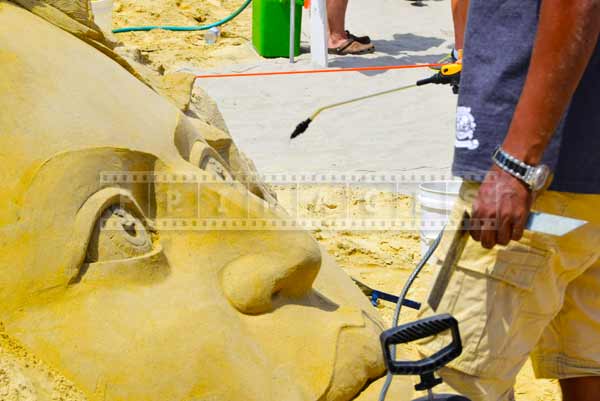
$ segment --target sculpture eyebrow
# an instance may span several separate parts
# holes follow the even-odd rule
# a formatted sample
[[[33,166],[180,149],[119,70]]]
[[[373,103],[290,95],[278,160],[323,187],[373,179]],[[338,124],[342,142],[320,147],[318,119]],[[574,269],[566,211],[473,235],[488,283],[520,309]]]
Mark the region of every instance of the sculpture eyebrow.
[[[137,202],[131,191],[122,188],[112,187],[105,187],[89,196],[87,200],[81,205],[77,212],[76,223],[82,219],[87,219],[93,211],[93,222],[97,221],[105,210],[109,207],[117,204],[129,206],[135,216],[146,221],[147,218],[143,210]],[[126,199],[126,203],[122,201]]]

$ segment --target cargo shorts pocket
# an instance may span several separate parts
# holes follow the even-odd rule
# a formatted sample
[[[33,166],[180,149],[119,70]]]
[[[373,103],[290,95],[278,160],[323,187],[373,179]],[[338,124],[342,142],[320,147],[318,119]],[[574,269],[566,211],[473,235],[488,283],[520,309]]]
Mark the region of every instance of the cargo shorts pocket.
[[[486,250],[478,243],[469,238],[447,288],[442,296],[438,313],[447,312],[453,315],[459,322],[464,350],[462,356],[451,365],[469,374],[495,377],[516,367],[529,353],[535,344],[539,335],[549,320],[543,313],[538,313],[532,301],[537,296],[533,292],[536,279],[543,271],[548,262],[549,254],[543,250],[532,247],[526,238],[522,243],[512,243],[505,247],[497,247],[491,250]]]
[[[524,290],[531,290],[537,272],[546,264],[549,257],[549,253],[522,242],[512,242],[506,247],[497,247],[491,250],[486,250],[478,243],[470,239],[468,242],[464,252],[457,265],[457,269],[478,273],[495,279],[517,288]]]

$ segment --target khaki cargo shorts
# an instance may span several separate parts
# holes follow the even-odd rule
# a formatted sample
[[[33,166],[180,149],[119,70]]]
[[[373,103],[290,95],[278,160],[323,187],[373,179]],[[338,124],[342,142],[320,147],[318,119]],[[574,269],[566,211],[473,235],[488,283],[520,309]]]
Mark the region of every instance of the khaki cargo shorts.
[[[487,250],[470,238],[444,293],[438,310],[434,311],[427,305],[421,313],[422,317],[440,313],[450,313],[459,321],[464,350],[461,356],[440,372],[445,381],[456,390],[475,401],[501,401],[511,399],[512,389],[517,374],[530,355],[537,377],[558,379],[600,375],[600,195],[588,195],[553,192],[549,191],[540,195],[533,206],[534,210],[586,220],[590,223],[560,238],[526,231],[524,238],[505,247],[497,246],[492,250]],[[452,224],[457,224],[464,210],[469,210],[479,187],[475,183],[465,183],[446,232],[436,253],[435,268],[440,266],[454,234]],[[424,355],[430,355],[450,342],[446,335],[426,340],[419,345],[419,351]]]

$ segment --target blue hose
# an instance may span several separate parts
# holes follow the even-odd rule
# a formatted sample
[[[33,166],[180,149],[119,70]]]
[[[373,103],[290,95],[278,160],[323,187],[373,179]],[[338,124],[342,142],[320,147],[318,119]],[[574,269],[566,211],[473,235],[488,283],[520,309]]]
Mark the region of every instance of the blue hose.
[[[232,20],[237,17],[240,13],[246,9],[252,0],[245,0],[244,4],[237,10],[227,17],[219,21],[207,25],[199,26],[148,26],[126,27],[115,29],[111,31],[114,33],[134,32],[143,31],[148,31],[156,29],[160,29],[174,31],[196,31],[207,30],[224,24]]]

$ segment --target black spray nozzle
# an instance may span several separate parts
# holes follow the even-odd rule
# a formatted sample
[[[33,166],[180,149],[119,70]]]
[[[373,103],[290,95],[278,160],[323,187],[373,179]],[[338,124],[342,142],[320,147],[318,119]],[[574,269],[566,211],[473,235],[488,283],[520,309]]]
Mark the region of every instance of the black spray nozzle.
[[[446,75],[441,72],[438,72],[432,76],[421,80],[417,81],[417,86],[420,86],[428,84],[446,84],[455,85],[460,82],[460,73],[450,75]]]
[[[309,126],[312,121],[310,117],[297,125],[291,136],[291,139],[293,139],[305,132]]]
[[[442,84],[440,77],[441,74],[437,73],[436,74],[428,78],[422,79],[418,81],[417,81],[416,85],[418,86],[422,86],[428,84]]]
[[[417,81],[416,86],[422,86],[428,84],[448,84],[452,86],[452,90],[454,94],[458,94],[459,89],[460,77],[460,72],[455,74],[449,75],[445,75],[441,72],[439,72],[434,75],[428,78]]]

